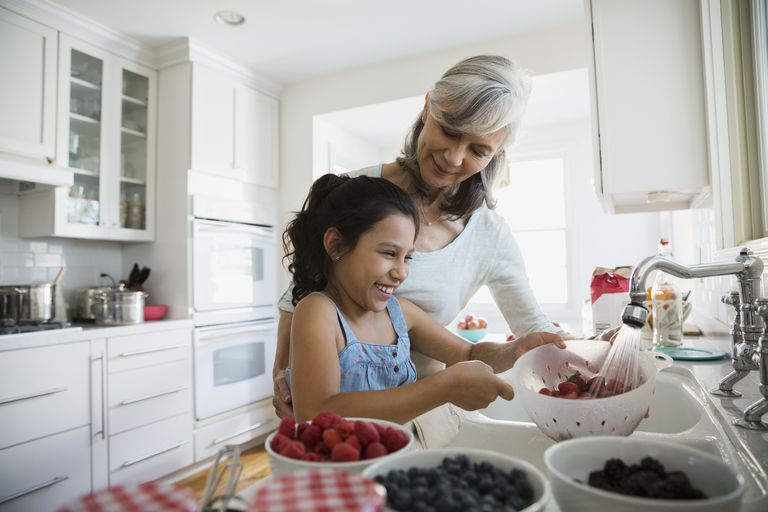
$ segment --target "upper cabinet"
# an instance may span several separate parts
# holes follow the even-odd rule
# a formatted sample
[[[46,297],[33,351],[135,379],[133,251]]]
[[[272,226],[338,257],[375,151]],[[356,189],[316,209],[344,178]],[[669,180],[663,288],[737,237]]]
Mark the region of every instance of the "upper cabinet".
[[[156,75],[154,71],[62,34],[59,46],[58,131],[57,160],[66,164],[75,174],[73,186],[23,193],[20,199],[20,235],[24,237],[54,236],[129,241],[146,241],[154,238],[155,106]]]
[[[591,77],[595,139],[595,187],[606,211],[615,213],[666,210],[690,207],[697,197],[709,191],[709,168],[707,146],[707,125],[699,0],[589,0],[587,4],[593,42],[593,63]]]
[[[277,100],[259,92],[229,75],[196,63],[192,69],[192,127],[191,166],[193,170],[211,173],[270,188],[277,188],[277,137],[278,107]]]
[[[55,157],[56,105],[57,31],[0,7],[0,67],[3,77],[0,83],[0,151],[13,153],[24,156],[45,158],[52,163]]]

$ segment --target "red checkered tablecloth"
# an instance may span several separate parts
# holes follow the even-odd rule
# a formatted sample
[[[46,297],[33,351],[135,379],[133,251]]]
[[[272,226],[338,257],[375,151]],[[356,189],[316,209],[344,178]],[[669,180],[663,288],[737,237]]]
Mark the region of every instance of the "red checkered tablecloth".
[[[248,509],[249,512],[378,512],[383,511],[386,495],[385,487],[356,473],[330,470],[314,470],[310,471],[301,471],[279,477],[264,483],[256,492]]]
[[[58,512],[195,512],[199,506],[194,492],[190,489],[181,485],[155,483],[151,483],[136,485],[122,485],[102,490],[92,494],[84,495],[73,502],[59,509]]]

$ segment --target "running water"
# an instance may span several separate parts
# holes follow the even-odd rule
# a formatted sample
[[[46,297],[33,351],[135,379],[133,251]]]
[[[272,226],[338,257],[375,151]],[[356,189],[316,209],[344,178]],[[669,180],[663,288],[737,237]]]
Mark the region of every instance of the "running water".
[[[592,382],[588,392],[594,398],[598,398],[612,396],[633,390],[644,382],[640,366],[640,354],[642,347],[642,330],[626,325],[622,325],[597,376]]]

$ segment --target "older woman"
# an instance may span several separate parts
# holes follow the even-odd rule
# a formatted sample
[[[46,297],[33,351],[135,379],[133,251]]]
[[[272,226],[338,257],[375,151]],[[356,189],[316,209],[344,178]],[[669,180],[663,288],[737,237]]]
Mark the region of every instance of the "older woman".
[[[530,79],[519,67],[504,57],[483,55],[465,59],[448,70],[426,96],[424,107],[408,135],[402,155],[394,162],[359,170],[351,174],[383,177],[405,190],[417,204],[422,223],[416,241],[409,277],[399,289],[398,294],[412,301],[444,326],[455,318],[481,286],[487,285],[512,331],[518,335],[536,332],[561,332],[542,312],[529,286],[521,254],[510,230],[503,218],[494,212],[493,185],[505,165],[505,150],[513,141],[530,93]],[[277,353],[273,373],[275,380],[275,395],[273,402],[279,415],[291,414],[290,395],[282,372],[289,364],[290,327],[293,308],[290,290],[281,298]],[[430,374],[440,367],[435,361],[415,353],[413,358],[420,377]]]

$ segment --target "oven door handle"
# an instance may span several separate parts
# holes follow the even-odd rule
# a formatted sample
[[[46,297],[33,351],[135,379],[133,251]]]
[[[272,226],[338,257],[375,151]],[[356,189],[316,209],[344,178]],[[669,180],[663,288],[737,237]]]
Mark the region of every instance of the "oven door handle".
[[[215,332],[201,333],[197,339],[196,344],[206,344],[210,341],[223,338],[237,335],[250,332],[267,332],[274,331],[277,326],[273,323],[268,324],[231,329],[227,329],[223,332]]]
[[[258,235],[271,238],[274,234],[274,230],[275,229],[247,224],[243,224],[224,222],[220,222],[207,220],[195,219],[196,230],[203,231],[209,231],[220,232],[224,231],[245,233]]]

